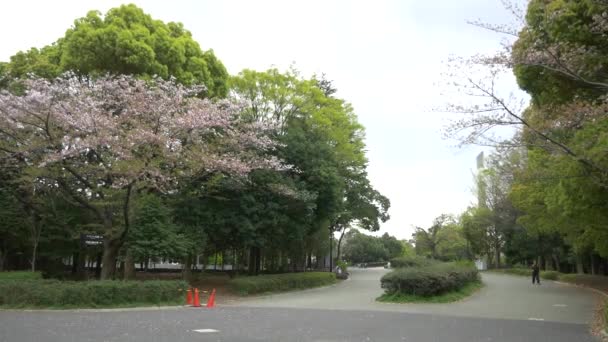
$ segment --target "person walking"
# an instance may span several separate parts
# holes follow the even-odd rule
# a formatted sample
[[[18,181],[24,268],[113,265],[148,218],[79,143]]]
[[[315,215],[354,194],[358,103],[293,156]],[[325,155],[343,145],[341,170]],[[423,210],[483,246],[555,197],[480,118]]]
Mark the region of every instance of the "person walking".
[[[533,284],[537,283],[536,284],[540,285],[540,280],[539,273],[540,275],[540,270],[539,266],[537,262],[534,262],[533,266],[532,267],[532,282]]]

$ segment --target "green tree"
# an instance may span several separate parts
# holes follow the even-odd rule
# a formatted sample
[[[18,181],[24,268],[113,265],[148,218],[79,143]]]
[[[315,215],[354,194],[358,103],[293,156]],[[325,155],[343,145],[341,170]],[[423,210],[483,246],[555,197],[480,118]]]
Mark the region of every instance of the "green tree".
[[[186,85],[202,84],[206,86],[206,95],[210,97],[226,97],[228,90],[228,74],[225,68],[210,49],[204,52],[181,23],[165,23],[154,19],[132,3],[111,9],[104,15],[97,11],[89,11],[85,17],[75,20],[74,25],[66,31],[66,35],[50,45],[40,49],[34,48],[14,55],[6,66],[6,74],[12,78],[20,78],[32,73],[44,78],[53,78],[66,71],[73,71],[80,75],[121,74],[141,75],[145,77],[159,76],[165,79],[175,77],[177,81]]]
[[[352,263],[360,263],[384,261],[389,260],[389,252],[385,247],[381,238],[367,235],[362,233],[355,229],[348,231],[345,238],[344,254],[345,260],[346,260]]]
[[[393,236],[391,236],[387,233],[384,233],[380,238],[382,243],[384,247],[387,251],[389,260],[396,257],[403,255],[403,244]]]

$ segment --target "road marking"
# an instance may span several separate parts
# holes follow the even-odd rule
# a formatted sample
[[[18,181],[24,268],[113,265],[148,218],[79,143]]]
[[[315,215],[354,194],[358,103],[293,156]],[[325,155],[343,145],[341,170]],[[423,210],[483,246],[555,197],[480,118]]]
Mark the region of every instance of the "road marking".
[[[214,333],[219,332],[219,330],[211,329],[197,329],[192,331],[195,331],[193,332],[206,333]]]
[[[544,321],[544,319],[540,318],[528,318],[528,320],[539,321]]]
[[[567,305],[565,304],[555,304],[552,306],[557,307],[567,307]]]

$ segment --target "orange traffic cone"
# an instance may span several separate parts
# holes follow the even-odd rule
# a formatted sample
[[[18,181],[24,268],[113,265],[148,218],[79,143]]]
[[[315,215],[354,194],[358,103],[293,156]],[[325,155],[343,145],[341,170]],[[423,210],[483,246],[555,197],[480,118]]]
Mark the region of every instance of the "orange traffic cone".
[[[217,290],[213,289],[211,294],[208,300],[207,304],[207,308],[213,308],[215,305],[215,295],[216,291]]]
[[[198,307],[202,306],[200,304],[199,292],[198,288],[195,288],[194,291],[194,296],[193,307]]]
[[[187,305],[191,305],[193,304],[192,289],[189,288],[187,291],[187,295],[186,302]]]

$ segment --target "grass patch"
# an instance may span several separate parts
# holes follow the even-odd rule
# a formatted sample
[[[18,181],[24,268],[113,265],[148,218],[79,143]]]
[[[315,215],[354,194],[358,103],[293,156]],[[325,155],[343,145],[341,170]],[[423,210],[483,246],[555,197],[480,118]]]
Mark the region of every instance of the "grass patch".
[[[266,275],[238,277],[233,279],[228,282],[228,288],[236,294],[243,296],[254,294],[289,291],[292,290],[313,288],[333,284],[337,281],[334,273],[326,272],[303,272],[301,273],[293,273]]]
[[[386,293],[376,299],[378,302],[399,303],[447,303],[459,301],[470,296],[484,286],[481,281],[474,281],[465,285],[459,289],[455,290],[432,296],[423,296],[408,294],[397,293],[387,294]]]
[[[6,272],[0,272],[0,281],[5,280],[37,280],[42,279],[42,275],[40,272],[22,271],[8,271]]]

